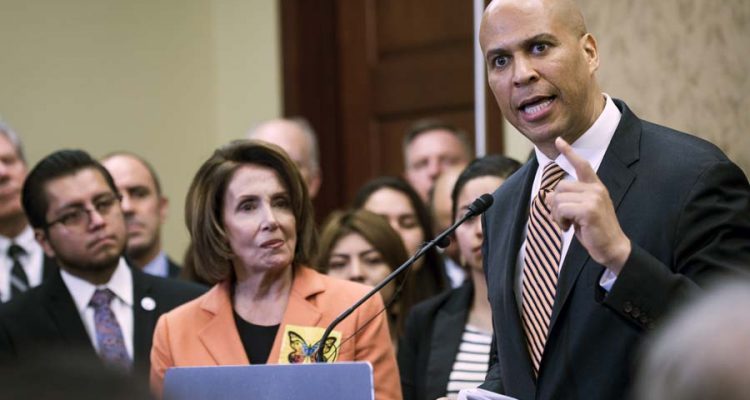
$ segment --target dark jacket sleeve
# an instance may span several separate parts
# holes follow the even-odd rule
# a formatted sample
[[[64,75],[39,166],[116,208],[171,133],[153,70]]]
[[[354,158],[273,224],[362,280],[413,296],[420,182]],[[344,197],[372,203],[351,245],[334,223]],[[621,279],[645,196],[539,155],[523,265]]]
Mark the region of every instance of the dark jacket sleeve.
[[[645,329],[653,328],[664,314],[706,285],[720,278],[739,277],[750,277],[750,197],[750,190],[747,179],[739,168],[727,159],[710,165],[699,175],[685,199],[675,228],[673,265],[666,265],[636,243],[632,243],[632,251],[610,293],[604,297],[604,303],[622,316]]]

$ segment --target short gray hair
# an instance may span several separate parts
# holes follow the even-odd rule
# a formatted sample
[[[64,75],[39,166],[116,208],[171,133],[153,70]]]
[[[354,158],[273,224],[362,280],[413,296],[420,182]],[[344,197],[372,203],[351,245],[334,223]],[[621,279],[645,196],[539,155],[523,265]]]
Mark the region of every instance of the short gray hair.
[[[294,117],[280,118],[277,120],[287,122],[296,125],[304,134],[310,144],[309,153],[310,151],[311,169],[316,173],[320,173],[319,150],[317,135],[309,121],[305,118],[300,116],[292,116]],[[257,128],[265,123],[269,122],[272,120],[267,120],[253,126],[247,133],[246,137],[250,139],[254,138],[257,131]]]
[[[409,147],[416,138],[429,131],[440,130],[447,131],[457,138],[462,145],[468,162],[473,158],[473,150],[470,144],[466,132],[442,120],[434,118],[425,118],[416,121],[410,125],[403,138],[402,145],[402,150],[404,157],[404,163],[407,168],[407,156]]]
[[[25,165],[26,161],[23,150],[23,146],[19,136],[9,125],[0,118],[0,134],[6,137],[11,143],[15,147],[17,155],[22,161]]]
[[[740,281],[715,286],[704,295],[677,312],[645,348],[636,388],[636,398],[645,400],[666,399],[696,400],[701,399],[746,399],[750,389],[750,382],[747,378],[747,372],[750,367],[750,348],[748,344],[750,336],[750,315],[744,305],[750,304],[750,282]]]

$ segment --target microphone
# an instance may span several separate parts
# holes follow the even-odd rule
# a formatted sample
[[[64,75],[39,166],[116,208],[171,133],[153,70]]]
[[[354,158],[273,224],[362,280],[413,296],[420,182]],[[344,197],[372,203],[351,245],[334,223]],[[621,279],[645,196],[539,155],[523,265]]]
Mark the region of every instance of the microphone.
[[[483,213],[493,204],[494,198],[489,194],[483,194],[469,205],[466,213],[451,226],[441,233],[431,241],[423,246],[410,258],[378,284],[363,297],[333,320],[325,330],[316,354],[316,362],[325,362],[323,352],[323,346],[333,329],[342,321],[356,310],[361,305],[393,280],[399,275],[409,268],[430,249],[439,244],[444,242],[456,229],[467,220]]]

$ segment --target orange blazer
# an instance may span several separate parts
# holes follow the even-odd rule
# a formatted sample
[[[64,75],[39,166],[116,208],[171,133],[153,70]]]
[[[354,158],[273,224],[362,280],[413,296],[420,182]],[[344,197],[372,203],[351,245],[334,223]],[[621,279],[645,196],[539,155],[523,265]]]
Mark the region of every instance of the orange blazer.
[[[246,365],[249,361],[237,330],[233,314],[230,282],[226,281],[217,284],[206,294],[163,315],[158,320],[153,339],[150,380],[154,392],[160,397],[165,373],[168,368],[179,366]],[[268,359],[268,364],[310,362],[311,356],[309,349],[320,339],[326,326],[337,316],[364,295],[370,288],[360,284],[328,277],[306,267],[298,267],[295,271],[289,301]],[[386,312],[381,313],[352,338],[347,340],[370,319],[384,308],[381,296],[374,296],[335,328],[323,352],[328,361],[367,361],[372,364],[374,376],[375,398],[379,400],[401,399],[400,379],[388,327]],[[342,338],[344,342],[339,348]]]

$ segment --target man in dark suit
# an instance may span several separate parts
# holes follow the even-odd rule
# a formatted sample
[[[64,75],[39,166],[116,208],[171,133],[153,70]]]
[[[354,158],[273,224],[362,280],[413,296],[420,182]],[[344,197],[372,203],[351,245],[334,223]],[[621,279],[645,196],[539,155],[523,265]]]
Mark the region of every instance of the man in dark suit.
[[[181,268],[162,251],[161,228],[167,217],[168,205],[168,198],[163,195],[158,177],[153,167],[144,159],[134,154],[122,152],[118,152],[107,155],[102,159],[102,163],[112,176],[122,197],[121,204],[125,218],[128,234],[126,253],[128,261],[145,272],[156,276],[176,278],[180,275]]]
[[[597,43],[587,31],[580,11],[572,0],[494,0],[485,11],[480,30],[480,42],[487,65],[489,84],[504,116],[535,145],[535,156],[494,194],[494,205],[484,217],[484,262],[495,329],[495,353],[483,388],[524,399],[615,399],[627,396],[633,380],[635,353],[645,334],[662,320],[663,316],[714,278],[726,275],[747,276],[750,260],[750,188],[744,173],[715,146],[694,137],[638,119],[624,103],[603,94],[594,77],[599,64]]]
[[[0,311],[0,358],[4,361],[31,359],[46,351],[55,351],[59,349],[84,350],[93,360],[100,359],[107,365],[135,372],[145,380],[150,364],[150,353],[153,331],[159,315],[200,295],[206,289],[189,283],[150,276],[135,268],[130,268],[122,256],[126,241],[126,229],[118,193],[112,178],[104,167],[82,150],[63,150],[52,154],[39,162],[29,174],[23,187],[22,202],[37,239],[48,256],[55,259],[60,268],[49,280],[2,307]]]
[[[40,246],[34,239],[34,235],[21,206],[21,188],[27,173],[27,168],[19,136],[7,125],[0,121],[0,302],[6,302],[32,287],[36,286],[53,274],[56,269],[53,260],[45,256]]]

